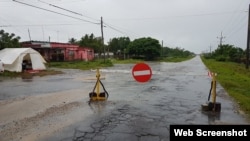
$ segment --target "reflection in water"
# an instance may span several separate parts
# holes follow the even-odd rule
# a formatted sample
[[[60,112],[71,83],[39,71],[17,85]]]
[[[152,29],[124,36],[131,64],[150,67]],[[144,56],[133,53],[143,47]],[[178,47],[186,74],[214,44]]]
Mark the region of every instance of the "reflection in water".
[[[208,119],[208,124],[214,124],[218,121],[220,121],[220,112],[208,111],[203,111],[201,112],[205,115],[207,115]]]
[[[33,75],[31,74],[24,73],[24,75],[23,73],[21,77],[23,82],[31,82],[33,79]]]
[[[88,101],[89,106],[91,110],[95,113],[100,114],[107,112],[110,110],[113,110],[111,109],[115,108],[116,102],[104,100],[105,101]]]
[[[107,104],[106,101],[89,101],[88,103],[91,109],[94,113],[99,113],[104,110],[101,109],[104,109]]]

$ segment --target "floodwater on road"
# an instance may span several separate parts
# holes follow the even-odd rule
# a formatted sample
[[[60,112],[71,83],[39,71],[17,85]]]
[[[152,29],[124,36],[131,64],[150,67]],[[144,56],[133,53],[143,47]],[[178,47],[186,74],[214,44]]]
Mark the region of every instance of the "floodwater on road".
[[[140,141],[148,140],[153,141],[169,141],[169,125],[175,124],[249,124],[235,102],[231,99],[223,88],[217,83],[216,101],[221,103],[221,112],[217,113],[205,112],[201,110],[201,105],[207,103],[211,82],[211,78],[208,77],[208,71],[198,55],[191,60],[179,63],[164,63],[146,62],[150,66],[153,73],[151,80],[145,83],[140,83],[134,80],[131,70],[135,64],[117,64],[113,67],[100,69],[101,76],[101,80],[109,94],[107,101],[89,103],[89,98],[88,94],[93,90],[96,80],[96,70],[90,70],[86,71],[66,69],[64,74],[26,79],[19,78],[13,79],[6,79],[0,78],[0,139],[5,140],[37,140],[41,141],[52,140],[74,141],[79,140],[88,140],[111,141],[121,140]]]

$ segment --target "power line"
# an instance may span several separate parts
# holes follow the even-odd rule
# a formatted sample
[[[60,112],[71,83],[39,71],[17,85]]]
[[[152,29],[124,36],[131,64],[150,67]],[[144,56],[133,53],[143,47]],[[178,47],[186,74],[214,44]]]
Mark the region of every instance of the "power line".
[[[56,23],[54,24],[25,24],[15,25],[11,24],[13,25],[8,24],[4,25],[0,25],[0,27],[24,27],[29,26],[27,27],[34,26],[59,26],[57,25],[63,26],[78,25],[82,25],[82,23]]]
[[[43,3],[48,4],[50,6],[54,6],[52,7],[58,8],[62,10],[69,11],[67,12],[73,13],[78,15],[83,16],[90,19],[97,21],[99,21],[99,20],[92,18],[88,16],[84,15],[80,13],[74,12],[74,11],[63,8],[49,3],[41,1],[42,0],[37,0]]]
[[[209,13],[199,14],[195,14],[179,15],[174,16],[160,17],[154,17],[138,18],[129,18],[117,19],[119,18],[115,19],[112,19],[108,18],[111,20],[136,20],[134,21],[143,20],[155,20],[159,19],[160,20],[164,20],[170,18],[177,18],[192,17],[208,16],[216,15],[215,16],[227,14],[231,14],[242,13],[247,12],[242,10],[238,11],[231,11],[219,12]]]
[[[124,32],[113,27],[106,23],[105,24],[106,26],[122,34],[126,34]]]
[[[82,20],[80,21],[88,22],[94,24],[99,24],[101,23],[97,23],[86,20],[79,18],[64,14],[54,11],[39,7],[29,4],[15,0],[12,0],[15,2],[29,6],[43,10],[54,13],[68,17],[75,19]]]
[[[1,27],[9,27],[13,25],[11,24],[6,20],[0,17],[1,21],[6,21],[7,24],[5,25],[0,26]],[[19,29],[15,28],[14,28],[17,32],[22,33]]]
[[[227,36],[227,37],[231,37],[232,35],[236,35],[234,34],[240,31],[241,31],[242,28],[246,27],[247,23],[246,21],[246,23],[242,23],[242,25],[237,28],[236,28],[230,32]]]
[[[69,10],[55,5],[45,2],[44,2],[40,0],[37,1],[50,5],[48,6],[50,6],[64,10],[69,12],[72,13],[83,16],[82,14]]]
[[[242,20],[237,20],[235,19],[240,17],[238,15],[236,18],[232,16],[234,15],[231,15],[229,20],[227,21],[229,22],[225,22],[228,24],[224,25],[225,26],[221,29],[224,31],[229,28],[231,27],[229,26],[233,27],[234,25],[238,25],[236,24],[235,23],[235,22],[240,21]],[[241,10],[241,6],[244,5],[242,0],[240,4],[239,2],[239,5],[237,7],[235,5],[233,6],[236,7],[235,9],[234,11],[237,12],[240,8]]]
[[[129,36],[129,35],[127,35],[128,33],[127,32],[130,32],[131,34],[134,34],[135,36],[139,36],[137,33],[134,33],[124,28],[109,24],[105,23],[106,26],[114,30],[114,31],[116,31],[127,36]],[[119,30],[119,29],[123,29],[123,31],[122,30]],[[125,31],[124,30],[127,30],[127,32]],[[120,28],[118,29],[118,28]]]
[[[56,23],[54,24],[28,24],[12,25],[8,24],[4,25],[0,25],[0,27],[38,27],[43,26],[41,27],[52,26],[65,26],[78,25],[82,25],[82,23]],[[108,27],[113,30],[120,33],[125,35],[128,36],[127,33],[116,28],[112,25],[105,23],[104,27]]]

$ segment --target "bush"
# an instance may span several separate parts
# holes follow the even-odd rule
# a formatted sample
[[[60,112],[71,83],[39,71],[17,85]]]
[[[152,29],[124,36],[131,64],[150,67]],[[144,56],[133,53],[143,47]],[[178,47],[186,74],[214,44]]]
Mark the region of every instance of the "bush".
[[[214,59],[217,61],[225,62],[227,60],[225,56],[218,56]]]

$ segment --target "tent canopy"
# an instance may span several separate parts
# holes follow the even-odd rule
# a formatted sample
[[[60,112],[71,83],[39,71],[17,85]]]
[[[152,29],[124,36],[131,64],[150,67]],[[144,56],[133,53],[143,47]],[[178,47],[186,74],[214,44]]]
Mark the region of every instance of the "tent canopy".
[[[5,71],[6,70],[10,71],[21,72],[22,70],[22,63],[24,60],[32,62],[31,63],[31,68],[34,70],[44,70],[46,69],[45,64],[46,62],[39,52],[31,48],[6,48],[2,50],[0,50],[0,58],[4,64]]]

